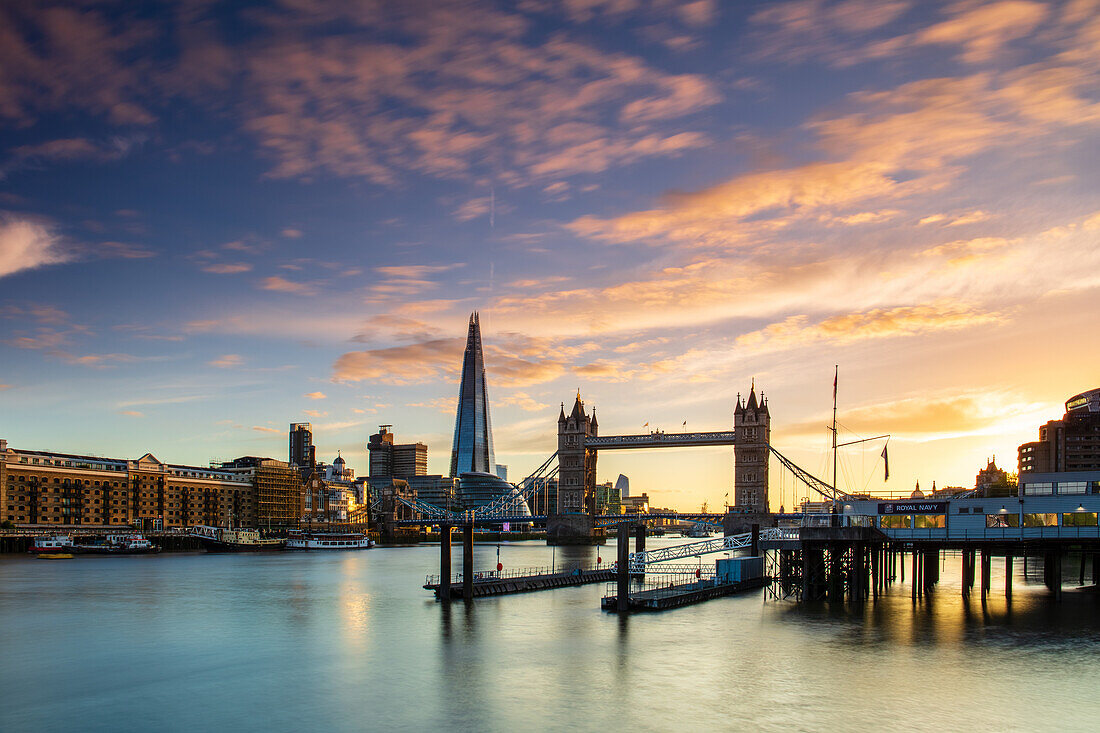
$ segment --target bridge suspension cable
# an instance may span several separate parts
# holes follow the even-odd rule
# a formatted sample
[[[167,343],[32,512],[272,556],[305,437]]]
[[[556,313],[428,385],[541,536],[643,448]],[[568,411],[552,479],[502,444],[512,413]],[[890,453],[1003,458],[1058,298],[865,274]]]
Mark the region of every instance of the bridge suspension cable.
[[[521,502],[526,502],[540,490],[545,489],[550,479],[557,474],[559,466],[554,463],[558,455],[556,450],[531,474],[522,480],[512,492],[478,508],[473,512],[477,518],[484,518],[491,517],[504,513],[510,515],[514,514],[514,507]]]
[[[852,499],[851,495],[839,490],[834,486],[829,484],[806,471],[786,457],[769,444],[768,450],[799,480],[818,493],[833,501],[844,501]]]

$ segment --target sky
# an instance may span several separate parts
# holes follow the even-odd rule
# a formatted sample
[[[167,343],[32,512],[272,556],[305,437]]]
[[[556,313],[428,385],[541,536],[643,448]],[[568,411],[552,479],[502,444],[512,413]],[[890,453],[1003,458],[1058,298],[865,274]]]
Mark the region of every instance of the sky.
[[[197,464],[249,454],[286,458],[289,422],[312,422],[319,456],[366,472],[366,438],[385,422],[401,441],[426,441],[431,472],[447,472],[467,317],[480,311],[497,456],[517,481],[555,451],[558,407],[580,393],[605,434],[728,429],[737,397],[755,385],[770,401],[773,446],[827,480],[834,364],[842,441],[889,434],[890,480],[883,482],[880,440],[841,450],[841,488],[883,492],[952,485],[969,486],[989,458],[1014,471],[1017,449],[1075,393],[1100,386],[1100,2],[858,0],[743,2],[640,0],[161,2],[0,2],[0,435],[13,446]],[[657,506],[715,508],[732,492],[732,450],[714,449],[601,453],[598,480],[624,475]],[[772,463],[771,504],[787,506],[810,493]]]

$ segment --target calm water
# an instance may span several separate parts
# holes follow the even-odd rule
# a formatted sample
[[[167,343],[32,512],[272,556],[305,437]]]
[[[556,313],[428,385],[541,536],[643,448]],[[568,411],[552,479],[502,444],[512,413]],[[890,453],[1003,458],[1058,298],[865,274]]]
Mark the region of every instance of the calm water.
[[[1100,670],[1100,604],[1092,593],[1067,592],[1061,606],[1049,602],[1042,587],[1017,581],[1011,605],[1000,595],[965,605],[958,596],[958,558],[948,557],[942,581],[933,596],[914,607],[907,585],[896,584],[887,598],[858,607],[801,609],[792,603],[764,601],[758,592],[657,614],[621,618],[598,610],[603,585],[511,596],[443,607],[419,586],[438,565],[438,547],[423,546],[340,554],[290,553],[262,556],[192,554],[48,561],[8,556],[0,557],[0,731],[119,731],[508,730],[1090,730],[1100,729],[1097,677]],[[549,564],[552,550],[539,543],[504,545],[499,553],[506,567]],[[594,558],[595,548],[557,549],[556,560]],[[479,568],[495,566],[496,546],[477,546]],[[615,555],[611,544],[600,552],[606,561]]]

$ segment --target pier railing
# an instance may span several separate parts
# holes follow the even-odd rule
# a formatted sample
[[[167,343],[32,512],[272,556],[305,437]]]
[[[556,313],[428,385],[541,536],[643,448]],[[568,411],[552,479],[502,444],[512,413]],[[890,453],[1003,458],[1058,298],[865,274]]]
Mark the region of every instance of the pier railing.
[[[696,590],[714,586],[718,584],[714,568],[708,570],[704,568],[698,578],[695,574],[694,566],[691,573],[673,576],[667,575],[662,575],[660,580],[632,581],[630,585],[630,595],[636,595],[644,593],[653,598],[661,598],[674,596],[690,590]],[[617,583],[606,583],[603,598],[615,598],[618,594]]]
[[[1100,539],[1100,527],[1092,526],[1044,526],[1042,527],[1010,527],[965,529],[943,528],[882,528],[882,533],[895,540],[995,540],[1016,541],[1034,539]]]
[[[533,576],[580,574],[600,571],[614,570],[615,564],[598,564],[589,566],[541,567],[528,567],[508,569],[499,571],[494,570],[474,571],[474,583],[481,582],[486,582]],[[426,576],[425,585],[438,585],[442,579],[438,573]],[[451,582],[455,585],[461,585],[464,581],[464,576],[462,572],[453,574]]]

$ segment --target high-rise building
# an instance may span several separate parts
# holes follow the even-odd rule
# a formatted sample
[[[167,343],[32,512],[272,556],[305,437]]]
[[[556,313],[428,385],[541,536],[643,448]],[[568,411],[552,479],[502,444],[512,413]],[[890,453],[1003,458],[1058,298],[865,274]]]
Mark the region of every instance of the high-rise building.
[[[768,477],[770,430],[770,413],[763,394],[758,402],[753,383],[747,402],[743,404],[739,393],[734,415],[734,425],[736,437],[735,454],[735,505],[743,509],[764,513],[768,512]]]
[[[480,327],[479,316],[476,312],[470,315],[467,340],[464,355],[450,466],[450,476],[455,477],[467,472],[492,473],[496,469]]]
[[[629,478],[623,474],[620,473],[615,484],[615,488],[619,491],[621,499],[629,497]]]
[[[1018,446],[1018,469],[1020,474],[1053,473],[1100,470],[1100,388],[1072,396],[1065,404],[1066,413],[1061,420],[1052,420],[1039,428],[1039,440]]]
[[[388,430],[392,425],[381,425],[378,433],[371,435],[367,446],[369,455],[368,475],[372,478],[404,478],[427,475],[427,445],[419,442],[411,444],[395,444],[393,433]]]
[[[310,423],[291,423],[290,427],[289,442],[289,463],[303,468],[313,466],[316,462],[316,450],[312,440],[312,427]]]

